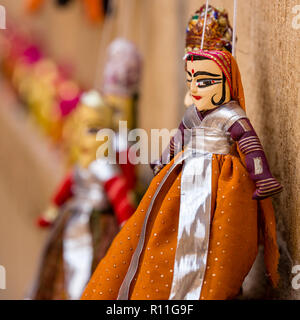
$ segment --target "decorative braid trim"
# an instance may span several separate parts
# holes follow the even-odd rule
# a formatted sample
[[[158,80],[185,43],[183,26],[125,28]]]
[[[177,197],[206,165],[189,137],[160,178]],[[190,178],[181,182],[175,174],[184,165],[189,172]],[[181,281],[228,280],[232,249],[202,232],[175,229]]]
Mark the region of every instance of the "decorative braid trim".
[[[256,184],[258,187],[272,184],[275,182],[278,183],[273,177],[271,178],[267,178],[256,182]]]
[[[273,195],[281,192],[282,191],[282,187],[280,186],[278,187],[267,191],[261,192],[259,191],[261,190],[257,190],[257,195],[261,197],[264,197]]]
[[[252,136],[240,140],[238,143],[240,149],[242,153],[247,154],[254,151],[263,151],[261,144],[257,136]]]
[[[273,178],[268,178],[257,182],[256,185],[258,189],[257,188],[257,193],[259,196],[263,196],[270,195],[278,193],[282,190],[282,186],[280,185],[278,181]]]

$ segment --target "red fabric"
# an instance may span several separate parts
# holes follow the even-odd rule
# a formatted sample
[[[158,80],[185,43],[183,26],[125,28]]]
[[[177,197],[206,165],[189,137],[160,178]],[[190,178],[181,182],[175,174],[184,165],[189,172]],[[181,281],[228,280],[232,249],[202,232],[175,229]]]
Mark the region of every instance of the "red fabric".
[[[124,177],[120,176],[116,176],[107,181],[104,185],[105,190],[107,194],[109,200],[112,205],[118,221],[120,225],[127,220],[128,220],[135,210],[130,202],[129,195],[129,190],[128,186]]]
[[[41,216],[39,217],[38,218],[36,222],[39,227],[43,228],[47,228],[53,224],[47,220],[42,216]]]
[[[117,161],[120,167],[125,178],[128,189],[133,190],[136,184],[136,180],[135,165],[131,163],[130,163],[128,155],[129,153],[129,149],[125,151],[122,151],[122,153],[127,153],[127,163],[125,164],[120,164],[119,161],[120,156],[121,152],[120,152],[118,153],[117,154]]]
[[[73,194],[72,192],[73,178],[72,174],[71,173],[67,175],[58,188],[52,199],[52,203],[57,206],[59,207],[63,205]]]

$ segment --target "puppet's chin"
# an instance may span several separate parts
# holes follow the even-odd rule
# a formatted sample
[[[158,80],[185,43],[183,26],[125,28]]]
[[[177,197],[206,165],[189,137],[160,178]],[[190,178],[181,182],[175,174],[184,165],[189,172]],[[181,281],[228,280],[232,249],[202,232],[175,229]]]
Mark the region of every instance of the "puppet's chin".
[[[210,110],[216,108],[216,106],[210,103],[205,103],[205,101],[201,101],[201,103],[198,102],[200,101],[198,101],[194,99],[193,98],[193,102],[196,107],[199,111],[205,111]]]

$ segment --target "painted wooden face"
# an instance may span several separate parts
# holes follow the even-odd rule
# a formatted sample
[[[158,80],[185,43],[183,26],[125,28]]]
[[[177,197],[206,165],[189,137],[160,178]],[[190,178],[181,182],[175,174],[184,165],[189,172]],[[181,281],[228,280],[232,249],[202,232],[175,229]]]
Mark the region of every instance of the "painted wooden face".
[[[116,129],[119,125],[119,121],[127,121],[127,125],[129,129],[133,128],[134,119],[133,114],[133,98],[129,96],[124,96],[118,95],[108,94],[106,95],[105,96],[105,102],[114,110],[113,119],[113,125]]]
[[[109,128],[111,123],[110,124],[111,115],[108,108],[96,108],[85,106],[84,104],[80,104],[70,117],[64,131],[64,138],[68,147],[68,150],[70,154],[71,161],[78,163],[82,167],[86,168],[90,163],[96,159],[96,154],[99,147],[103,144],[105,139],[99,141],[100,136],[97,132],[103,128]]]
[[[199,111],[203,111],[213,109],[221,105],[230,101],[230,91],[229,86],[224,75],[222,71],[214,61],[206,59],[204,60],[194,60],[192,61],[188,60],[186,64],[187,83],[189,88],[189,92],[192,99],[192,101]]]

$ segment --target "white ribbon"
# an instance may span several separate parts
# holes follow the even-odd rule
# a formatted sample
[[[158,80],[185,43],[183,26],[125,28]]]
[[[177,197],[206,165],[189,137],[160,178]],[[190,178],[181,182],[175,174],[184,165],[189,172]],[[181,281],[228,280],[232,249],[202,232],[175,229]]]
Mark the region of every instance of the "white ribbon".
[[[209,241],[211,202],[212,157],[212,153],[191,152],[191,155],[184,162],[181,180],[181,191],[177,246],[174,265],[174,273],[169,300],[195,300],[199,299],[206,268],[206,264]],[[204,130],[202,130],[202,135],[198,131],[197,138],[204,139]]]

